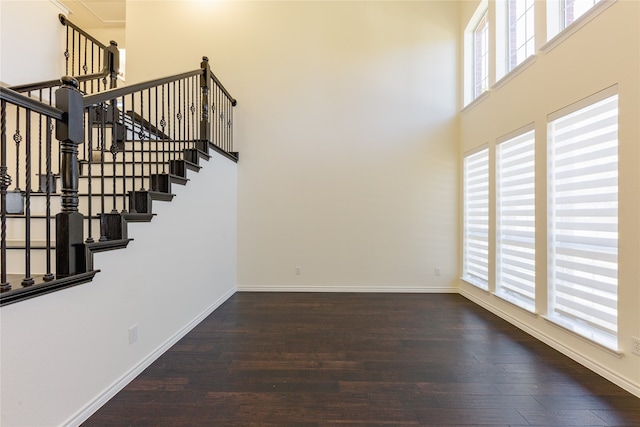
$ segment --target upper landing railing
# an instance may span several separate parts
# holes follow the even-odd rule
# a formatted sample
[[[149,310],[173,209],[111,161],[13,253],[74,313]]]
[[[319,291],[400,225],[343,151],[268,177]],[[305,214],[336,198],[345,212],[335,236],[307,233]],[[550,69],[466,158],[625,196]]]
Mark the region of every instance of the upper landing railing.
[[[65,63],[65,75],[74,77],[79,83],[79,90],[86,94],[99,92],[117,87],[117,79],[120,71],[119,62],[120,53],[116,41],[111,41],[108,47],[70,21],[61,13],[58,18],[62,25],[66,27],[65,48],[63,55]],[[61,84],[58,79],[9,87],[14,91],[53,105],[55,91]]]

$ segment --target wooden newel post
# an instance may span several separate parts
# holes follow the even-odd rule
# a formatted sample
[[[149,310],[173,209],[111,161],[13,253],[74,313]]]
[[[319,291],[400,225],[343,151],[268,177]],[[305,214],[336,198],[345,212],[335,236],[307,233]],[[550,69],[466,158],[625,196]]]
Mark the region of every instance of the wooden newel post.
[[[110,84],[109,88],[112,89],[117,87],[117,79],[119,72],[119,60],[120,56],[117,42],[111,40],[110,44],[105,53],[105,62],[107,65],[109,70],[109,74]]]
[[[63,86],[56,91],[56,107],[65,113],[63,119],[56,124],[56,137],[60,143],[61,163],[60,169],[61,179],[61,199],[62,209],[60,213],[56,215],[56,277],[64,277],[85,272],[83,237],[83,216],[78,210],[79,199],[78,194],[79,171],[78,158],[78,144],[82,143],[84,137],[83,98],[78,89],[78,81],[71,77],[62,77]]]
[[[202,72],[200,80],[200,84],[202,95],[202,100],[200,124],[200,141],[204,141],[206,144],[206,150],[202,151],[208,151],[208,144],[211,140],[210,113],[211,103],[210,105],[211,82],[211,72],[208,57],[204,56],[201,64]]]

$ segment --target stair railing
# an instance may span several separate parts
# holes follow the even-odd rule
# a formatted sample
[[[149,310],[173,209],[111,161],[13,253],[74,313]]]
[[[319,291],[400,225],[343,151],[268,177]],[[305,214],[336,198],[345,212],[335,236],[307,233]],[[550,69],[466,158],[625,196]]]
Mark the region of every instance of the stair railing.
[[[153,217],[151,206],[153,200],[172,200],[171,184],[187,184],[187,170],[200,170],[199,160],[209,158],[210,148],[237,162],[238,156],[233,150],[233,107],[237,103],[211,71],[208,60],[205,56],[199,69],[169,77],[89,95],[83,94],[76,79],[62,78],[62,87],[55,92],[56,108],[51,107],[4,87],[0,93],[2,104],[2,141],[0,179],[2,186],[2,244],[0,251],[2,262],[0,304],[6,304],[91,280],[97,271],[93,269],[92,252],[125,247],[128,243],[127,223],[133,221],[149,221]],[[41,215],[47,225],[45,250],[48,261],[46,272],[34,280],[31,267],[31,206],[34,196],[47,207]],[[24,270],[7,272],[8,240],[6,224],[8,219],[24,221]],[[31,167],[31,160],[26,151],[35,149],[34,135],[43,135],[45,159],[44,178]],[[50,202],[60,199],[61,211],[55,215],[55,244],[50,226],[53,216]],[[38,191],[33,191],[27,177],[37,177],[41,183]],[[8,145],[9,127],[15,120],[16,128],[13,137],[14,145]],[[26,144],[17,143],[15,135],[29,134]],[[16,166],[7,163],[9,147],[16,160]],[[60,191],[56,192],[55,172],[61,175]],[[55,248],[55,271],[49,261]],[[19,188],[20,176],[25,176],[25,188]],[[58,144],[51,144],[54,129]]]
[[[64,54],[65,62],[65,75],[74,77],[79,83],[79,89],[86,94],[92,94],[117,87],[117,80],[119,72],[119,61],[120,53],[116,41],[111,41],[109,46],[105,45],[70,21],[60,13],[59,20],[66,28],[66,42]],[[25,94],[40,101],[55,105],[53,96],[61,84],[59,79],[58,79],[9,87],[14,91]]]

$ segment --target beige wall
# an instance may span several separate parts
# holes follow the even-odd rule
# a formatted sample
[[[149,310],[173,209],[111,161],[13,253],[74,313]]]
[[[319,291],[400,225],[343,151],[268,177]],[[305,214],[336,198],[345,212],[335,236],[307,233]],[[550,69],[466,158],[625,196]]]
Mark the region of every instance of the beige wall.
[[[640,2],[619,0],[553,49],[538,52],[534,63],[514,78],[497,89],[492,89],[487,98],[465,110],[460,116],[461,154],[487,142],[493,154],[496,139],[527,124],[535,122],[537,153],[536,161],[537,239],[537,311],[542,315],[546,312],[546,167],[546,115],[617,83],[619,90],[619,153],[620,157],[619,198],[619,343],[623,355],[615,355],[544,320],[542,316],[535,317],[462,281],[459,288],[462,293],[622,386],[640,396],[640,357],[630,353],[632,335],[640,338],[640,289],[638,277],[640,277],[640,205],[640,167],[640,131],[638,119],[640,115],[639,87],[640,65]],[[461,14],[461,28],[465,27],[475,8],[467,3]],[[494,265],[495,249],[490,247],[490,268]],[[489,218],[492,225],[495,221],[495,214]]]
[[[61,78],[64,74],[65,62],[63,54],[65,49],[64,40],[64,28],[57,19],[57,15],[64,11],[48,0],[33,0],[27,1],[1,0],[0,5],[0,84],[10,86]],[[47,33],[47,38],[41,35]]]
[[[127,2],[127,83],[196,68],[202,55],[209,55],[213,69],[239,102],[236,109],[235,134],[239,152],[238,288],[261,290],[322,290],[447,291],[457,287],[457,53],[459,12],[457,2],[172,2],[137,1]],[[442,275],[433,274],[438,266]]]

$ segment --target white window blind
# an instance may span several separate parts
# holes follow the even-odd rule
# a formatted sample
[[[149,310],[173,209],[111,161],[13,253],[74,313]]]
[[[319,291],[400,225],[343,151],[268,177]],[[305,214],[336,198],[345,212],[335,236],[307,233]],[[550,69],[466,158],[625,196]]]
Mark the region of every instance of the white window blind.
[[[534,131],[531,130],[498,144],[496,166],[497,200],[496,294],[530,311],[535,311],[535,138]]]
[[[549,130],[549,240],[549,317],[598,343],[617,350],[617,299],[618,209],[618,95],[614,94],[582,108],[558,118],[550,117]]]
[[[484,289],[488,289],[488,255],[489,179],[489,152],[487,148],[464,157],[464,237],[463,278],[475,285]]]

